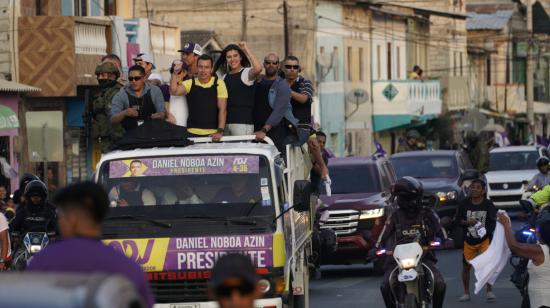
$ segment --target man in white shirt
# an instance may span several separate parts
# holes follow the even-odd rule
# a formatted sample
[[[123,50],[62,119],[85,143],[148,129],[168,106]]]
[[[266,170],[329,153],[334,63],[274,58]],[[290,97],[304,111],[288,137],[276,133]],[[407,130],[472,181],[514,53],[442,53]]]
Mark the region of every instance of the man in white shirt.
[[[9,226],[6,217],[0,212],[0,271],[7,270],[6,261],[9,258],[11,253],[10,248]]]

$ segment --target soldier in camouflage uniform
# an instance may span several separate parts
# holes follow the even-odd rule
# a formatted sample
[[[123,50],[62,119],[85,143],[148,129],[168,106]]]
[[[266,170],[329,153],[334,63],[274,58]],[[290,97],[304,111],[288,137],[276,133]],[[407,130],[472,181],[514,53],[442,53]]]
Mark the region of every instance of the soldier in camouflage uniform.
[[[101,90],[94,99],[92,105],[92,122],[91,135],[93,139],[94,150],[99,150],[103,153],[108,152],[115,141],[122,137],[124,130],[120,124],[112,124],[110,120],[111,102],[114,95],[119,92],[123,85],[116,80],[120,77],[120,73],[115,65],[109,62],[105,62],[98,65],[95,71]]]

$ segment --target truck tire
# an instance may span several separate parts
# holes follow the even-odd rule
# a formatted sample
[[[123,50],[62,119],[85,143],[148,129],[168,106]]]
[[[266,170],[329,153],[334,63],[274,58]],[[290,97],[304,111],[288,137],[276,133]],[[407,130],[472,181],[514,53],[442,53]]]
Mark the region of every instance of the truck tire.
[[[419,307],[417,301],[416,296],[413,294],[407,294],[407,295],[405,299],[405,308],[417,308]]]
[[[386,259],[388,257],[377,257],[373,263],[373,274],[376,276],[380,276],[384,275],[385,271],[385,267]]]

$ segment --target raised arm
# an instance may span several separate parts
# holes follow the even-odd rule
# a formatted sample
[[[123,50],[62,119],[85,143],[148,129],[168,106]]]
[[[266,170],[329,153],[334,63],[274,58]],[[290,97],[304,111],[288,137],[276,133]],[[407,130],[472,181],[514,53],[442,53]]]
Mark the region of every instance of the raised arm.
[[[511,251],[520,256],[532,260],[535,265],[541,265],[544,261],[544,252],[538,244],[531,244],[521,243],[517,241],[514,235],[512,228],[510,219],[506,213],[498,212],[498,218],[499,222],[503,225],[505,233],[505,237],[509,247]]]
[[[248,45],[246,42],[243,41],[239,43],[239,46],[243,51],[246,55],[250,61],[252,66],[250,70],[249,71],[248,80],[250,81],[254,81],[259,76],[263,69],[262,65],[255,55],[253,54]]]

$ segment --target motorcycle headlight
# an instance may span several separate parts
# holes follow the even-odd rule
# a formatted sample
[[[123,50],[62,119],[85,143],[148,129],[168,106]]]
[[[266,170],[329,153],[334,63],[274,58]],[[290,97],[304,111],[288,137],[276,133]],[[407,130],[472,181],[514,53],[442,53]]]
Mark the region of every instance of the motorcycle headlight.
[[[414,268],[416,264],[416,259],[414,258],[406,258],[399,261],[401,266],[403,269],[407,269]]]
[[[30,249],[30,252],[34,254],[35,253],[37,253],[41,251],[42,247],[41,245],[31,245],[29,251]]]
[[[369,219],[381,217],[384,215],[384,208],[376,208],[378,209],[362,210],[360,215],[360,219]]]

